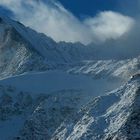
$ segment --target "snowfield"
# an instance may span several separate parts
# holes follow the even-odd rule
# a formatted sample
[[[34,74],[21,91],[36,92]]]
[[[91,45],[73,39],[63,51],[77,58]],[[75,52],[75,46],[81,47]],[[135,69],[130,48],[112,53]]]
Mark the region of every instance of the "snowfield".
[[[58,70],[53,70],[55,71],[41,72],[35,72],[25,73],[21,75],[11,77],[4,79],[0,81],[0,85],[4,86],[8,86],[9,85],[15,87],[16,87],[16,89],[23,91],[38,93],[42,93],[55,92],[61,90],[80,90],[86,93],[88,97],[89,96],[97,96],[101,95],[106,92],[109,91],[113,90],[113,89],[118,87],[122,84],[121,81],[117,80],[115,81],[107,79],[101,79],[103,78],[97,79],[95,79],[87,75],[78,74],[72,74]]]

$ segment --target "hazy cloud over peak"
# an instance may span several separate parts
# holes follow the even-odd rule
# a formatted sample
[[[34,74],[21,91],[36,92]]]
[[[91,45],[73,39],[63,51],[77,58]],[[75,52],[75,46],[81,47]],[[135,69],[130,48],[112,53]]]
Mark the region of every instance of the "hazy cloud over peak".
[[[116,39],[124,34],[130,30],[134,24],[134,20],[131,18],[127,16],[122,15],[122,14],[111,11],[103,11],[105,12],[100,12],[96,17],[87,19],[86,18],[85,22],[93,32],[99,40],[104,41],[107,39]]]
[[[128,32],[132,27],[134,23],[134,19],[130,17],[111,11],[105,11],[101,12],[94,17],[89,17],[85,19],[82,21],[75,17],[71,12],[66,9],[59,3],[54,0],[52,0],[47,3],[46,4],[41,1],[37,0],[24,1],[22,0],[0,0],[0,4],[13,12],[17,20],[19,20],[26,25],[31,27],[39,32],[42,32],[51,37],[56,41],[79,42],[77,41],[87,44],[91,42],[100,41],[104,41],[111,38],[116,39],[121,36]]]

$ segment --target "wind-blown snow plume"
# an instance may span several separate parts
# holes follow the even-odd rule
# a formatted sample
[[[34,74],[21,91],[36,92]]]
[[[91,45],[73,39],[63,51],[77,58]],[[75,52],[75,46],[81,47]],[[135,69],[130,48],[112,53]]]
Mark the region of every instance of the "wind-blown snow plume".
[[[104,11],[106,12],[101,12],[97,15],[98,16],[94,18],[90,18],[85,21],[86,24],[90,26],[89,27],[97,37],[98,38],[103,41],[107,39],[113,38],[111,39],[116,39],[121,36],[125,33],[129,31],[134,23],[134,22],[130,17],[121,15],[122,14],[110,11]]]
[[[64,8],[59,2],[52,0],[46,3],[44,3],[41,1],[36,1],[30,0],[32,1],[14,0],[0,0],[0,5],[4,7],[5,7],[13,12],[17,20],[19,20],[23,23],[40,32],[42,32],[53,38],[56,41],[79,42],[78,41],[83,43],[86,44],[99,40],[100,41],[104,41],[111,38],[115,39],[121,36],[130,30],[133,25],[134,21],[133,19],[127,16],[122,15],[122,14],[111,11],[105,11],[100,13],[95,17],[89,17],[81,21],[75,17],[72,13]]]

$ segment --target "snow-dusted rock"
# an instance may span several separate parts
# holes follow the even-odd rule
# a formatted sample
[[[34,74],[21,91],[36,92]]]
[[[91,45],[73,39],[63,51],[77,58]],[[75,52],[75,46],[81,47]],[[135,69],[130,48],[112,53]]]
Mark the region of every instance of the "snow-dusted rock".
[[[62,140],[115,140],[126,140],[131,139],[133,140],[140,139],[139,118],[139,109],[140,89],[139,85],[140,83],[140,79],[138,76],[136,80],[131,80],[123,86],[111,92],[104,96],[98,97],[94,99],[82,108],[74,115],[64,121],[56,131],[52,137],[52,140],[57,140],[55,139]]]

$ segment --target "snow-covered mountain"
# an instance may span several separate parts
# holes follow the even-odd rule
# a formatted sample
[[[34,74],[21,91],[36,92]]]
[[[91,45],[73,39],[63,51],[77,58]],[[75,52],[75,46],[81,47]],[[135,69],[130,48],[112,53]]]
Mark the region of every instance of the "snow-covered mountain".
[[[0,15],[0,140],[49,140],[115,140],[119,139],[123,140],[132,139],[140,139],[139,122],[139,92],[140,78],[138,73],[140,68],[140,56],[130,57],[122,57],[120,58],[111,56],[107,57],[103,50],[92,44],[86,46],[80,43],[71,43],[61,42],[57,43],[52,39],[25,26],[20,23],[2,15]]]
[[[39,67],[38,69],[43,66],[43,56],[39,55],[37,51],[36,50],[31,48],[31,44],[23,38],[23,36],[10,24],[12,24],[11,21],[13,21],[9,19],[10,22],[7,21],[7,18],[1,18],[0,23],[0,72],[1,78],[4,77],[5,77],[19,73],[21,73],[27,70],[28,71],[32,69],[37,69],[37,67]],[[19,23],[13,22],[17,24]],[[22,26],[21,24],[20,26]]]
[[[79,110],[75,115],[73,115],[64,121],[56,131],[52,137],[53,140],[57,139],[66,140],[75,140],[79,139],[94,140],[119,140],[117,139],[125,140],[132,139],[130,140],[135,140],[140,138],[140,130],[139,125],[140,121],[139,114],[140,101],[139,97],[140,89],[139,85],[140,83],[140,75],[136,75],[136,77],[131,79],[123,86],[103,96],[95,98],[86,105]]]
[[[60,67],[64,65],[71,64],[69,63],[80,61],[84,59],[91,59],[93,56],[88,53],[92,54],[93,51],[92,47],[87,47],[79,43],[74,44],[70,43],[60,42],[62,43],[57,43],[50,38],[41,33],[38,33],[31,29],[27,27],[26,27],[20,23],[12,20],[7,17],[0,15],[1,16],[0,21],[0,73],[1,77],[18,74],[27,71],[39,71],[49,69],[55,69],[55,67]]]

